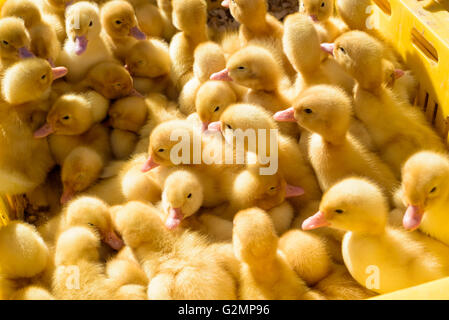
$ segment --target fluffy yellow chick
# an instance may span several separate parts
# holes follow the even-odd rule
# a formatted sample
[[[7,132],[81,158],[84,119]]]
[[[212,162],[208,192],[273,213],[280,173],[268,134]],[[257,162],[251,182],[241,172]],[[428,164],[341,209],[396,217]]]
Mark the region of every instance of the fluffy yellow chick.
[[[139,26],[146,35],[150,37],[159,37],[159,38],[168,36],[170,34],[169,27],[169,21],[164,17],[162,13],[156,5],[156,3],[151,3],[145,0],[127,0],[134,8],[138,22]]]
[[[70,72],[66,78],[70,83],[76,83],[84,78],[87,73],[92,67],[101,62],[112,60],[112,53],[107,44],[105,39],[101,35],[102,28],[98,6],[92,2],[82,1],[74,4],[68,7],[65,14],[65,20],[67,39],[61,52],[58,63],[68,68]]]
[[[384,190],[390,196],[399,183],[388,166],[380,160],[376,154],[370,152],[354,137],[348,133],[352,115],[352,105],[349,97],[341,88],[325,85],[311,87],[302,92],[295,102],[293,108],[278,114],[274,118],[285,119],[289,114],[298,124],[311,132],[308,144],[308,153],[310,161],[315,171],[321,187],[324,191],[343,178],[355,175],[367,177],[378,183]]]
[[[100,62],[88,71],[85,78],[76,85],[76,89],[80,91],[90,88],[96,91],[102,95],[107,99],[117,99],[132,95],[137,96],[141,96],[135,90],[133,86],[133,80],[128,71],[123,66],[116,62]]]
[[[127,97],[115,101],[111,106],[108,113],[109,117],[109,122],[112,127],[116,129],[126,130],[131,132],[138,133],[139,131],[146,122],[148,113],[148,109],[146,105],[145,100],[139,97]]]
[[[23,19],[30,36],[31,41],[30,46],[33,53],[40,58],[47,59],[51,64],[55,63],[59,56],[61,51],[61,46],[54,28],[51,24],[46,21],[46,17],[41,14],[39,7],[33,0],[9,0],[2,6],[1,17],[17,17]]]
[[[66,37],[65,26],[65,18],[64,16],[66,8],[73,3],[79,0],[37,0],[37,2],[40,7],[42,12],[46,19],[54,28],[56,32],[59,42],[63,43]]]
[[[347,92],[351,95],[354,85],[354,80],[332,59],[327,59],[321,63],[321,54],[319,36],[312,22],[308,16],[300,13],[295,13],[286,18],[284,24],[283,47],[286,55],[292,65],[299,74],[295,84],[295,93],[297,94],[303,89],[309,86],[319,84],[332,84],[341,86]]]
[[[125,242],[131,249],[143,268],[150,281],[147,292],[149,299],[237,299],[236,283],[224,264],[222,258],[213,247],[208,247],[204,239],[197,234],[186,231],[179,234],[170,233],[163,224],[155,208],[138,202],[130,202],[114,211],[114,221]]]
[[[353,31],[342,35],[329,47],[329,51],[333,53],[336,59],[358,82],[354,92],[354,108],[356,117],[362,121],[372,138],[375,146],[383,160],[393,168],[395,175],[399,177],[402,164],[414,153],[423,149],[440,151],[445,149],[441,140],[428,124],[423,113],[410,105],[408,101],[400,101],[383,83],[385,74],[383,68],[385,60],[382,59],[383,49],[378,40],[361,31]]]
[[[407,160],[402,169],[402,198],[404,205],[408,206],[407,210],[403,219],[404,228],[408,230],[413,230],[419,228],[423,232],[449,245],[449,238],[446,231],[447,211],[447,205],[449,197],[448,190],[446,183],[446,178],[449,173],[449,160],[446,155],[425,151],[415,154]]]
[[[387,200],[378,186],[367,180],[360,178],[349,178],[339,182],[327,191],[320,204],[320,211],[303,222],[303,229],[308,230],[325,226],[346,230],[342,245],[343,258],[346,266],[351,274],[362,286],[379,293],[386,293],[410,287],[447,276],[449,271],[447,267],[449,248],[436,241],[424,240],[402,230],[387,226],[387,219],[389,210]]]
[[[319,296],[309,290],[305,283],[296,274],[291,268],[284,256],[278,249],[278,238],[275,233],[273,225],[269,217],[263,210],[256,208],[251,208],[238,213],[234,219],[233,238],[234,253],[241,262],[239,294],[239,298],[245,300],[270,300],[274,299],[291,300],[310,300],[319,299]]]
[[[199,44],[208,40],[207,27],[207,5],[205,0],[172,0],[173,10],[173,23],[176,28],[180,30],[172,39],[170,45],[170,56],[172,63],[172,78],[176,87],[180,90],[192,76],[192,70],[194,62],[194,53],[195,49]]]
[[[32,57],[33,55],[30,51],[30,37],[28,32],[22,19],[14,17],[0,18],[0,55],[2,70],[10,66],[14,63],[23,58]]]
[[[104,29],[106,39],[115,57],[123,62],[124,61],[133,45],[139,40],[143,40],[147,37],[139,28],[133,6],[125,1],[114,0],[106,3],[101,9],[101,22]]]
[[[46,123],[33,134],[37,138],[44,138],[51,134],[64,135],[77,135],[82,134],[91,128],[93,124],[101,122],[106,117],[109,106],[109,101],[95,91],[88,91],[80,94],[66,94],[57,99],[48,113]]]
[[[53,299],[49,291],[40,282],[42,275],[48,267],[50,262],[49,250],[44,241],[34,227],[23,222],[15,221],[0,229],[0,298],[3,300],[15,299],[26,300],[42,300]]]

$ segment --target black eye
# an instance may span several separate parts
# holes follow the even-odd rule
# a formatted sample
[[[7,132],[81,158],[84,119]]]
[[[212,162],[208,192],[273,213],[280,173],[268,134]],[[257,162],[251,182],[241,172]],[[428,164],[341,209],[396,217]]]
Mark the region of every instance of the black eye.
[[[242,66],[240,66],[236,69],[243,70],[246,68]]]
[[[215,112],[217,112],[220,108],[221,107],[217,106],[214,111]]]
[[[46,78],[46,75],[45,74],[41,76],[41,78],[42,80]]]
[[[232,127],[228,124],[226,126],[228,129],[232,130]]]
[[[89,226],[94,227],[94,224],[90,223],[87,223]]]
[[[122,23],[120,20],[116,20],[115,22],[118,26],[119,25]]]
[[[9,41],[4,40],[3,39],[3,43],[6,45],[10,44],[7,42]]]
[[[310,114],[314,111],[311,110],[313,109],[308,108],[304,109],[304,112],[308,114]]]
[[[158,152],[162,152],[166,151],[162,148],[158,150]]]
[[[340,47],[339,50],[343,53],[345,54],[346,52],[344,48],[342,47]]]
[[[321,7],[325,7],[325,2],[322,2],[321,5]]]
[[[192,197],[192,193],[189,193],[187,197],[187,198],[191,198]]]
[[[430,193],[434,193],[437,189],[436,187],[433,187],[430,192]]]
[[[344,211],[340,209],[338,209],[334,211],[338,214],[342,214]]]
[[[67,120],[71,117],[67,115],[62,118],[63,120]]]
[[[90,20],[89,27],[92,27],[93,26],[93,22],[91,21]]]
[[[276,189],[276,187],[271,187],[270,189],[271,191]]]

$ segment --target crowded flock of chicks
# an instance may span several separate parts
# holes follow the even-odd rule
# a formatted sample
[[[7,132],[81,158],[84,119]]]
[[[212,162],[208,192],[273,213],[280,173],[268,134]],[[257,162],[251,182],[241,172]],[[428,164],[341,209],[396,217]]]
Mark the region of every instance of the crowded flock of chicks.
[[[118,0],[90,2],[62,0],[7,0],[1,9],[0,30],[1,83],[0,134],[0,191],[13,205],[17,219],[0,229],[0,298],[5,299],[363,299],[449,276],[449,161],[445,145],[413,104],[418,83],[393,49],[376,30],[367,28],[367,0],[301,0],[300,9],[280,22],[268,13],[265,0],[226,0],[221,3],[240,24],[239,31],[215,32],[207,27],[207,8],[220,5],[217,1],[193,0]],[[269,176],[259,172],[268,165],[253,161],[237,164],[175,163],[170,155],[177,142],[170,139],[173,132],[180,129],[211,154],[218,154],[237,129],[279,129],[275,147],[268,142],[264,152],[277,156],[278,170]],[[256,146],[245,143],[245,159],[254,159],[262,149],[257,135]],[[39,216],[33,225],[22,220]]]

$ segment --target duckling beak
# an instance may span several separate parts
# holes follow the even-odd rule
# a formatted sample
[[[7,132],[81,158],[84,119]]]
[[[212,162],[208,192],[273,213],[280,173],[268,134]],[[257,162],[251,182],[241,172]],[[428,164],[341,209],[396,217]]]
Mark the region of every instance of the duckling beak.
[[[141,169],[142,172],[147,172],[159,166],[160,165],[155,162],[154,161],[153,157],[150,156],[148,160],[146,161]]]
[[[105,233],[104,242],[110,246],[113,249],[117,251],[119,251],[124,245],[124,243],[122,239],[116,234],[114,230],[111,230]]]
[[[46,123],[40,128],[34,132],[34,138],[41,139],[39,138],[44,138],[48,136],[53,133],[54,133],[54,128],[48,123]]]
[[[394,74],[394,76],[395,80],[399,79],[406,74],[405,73],[403,70],[399,69],[395,69]]]
[[[22,59],[34,57],[34,54],[31,52],[25,47],[22,47],[18,49],[19,53],[20,60],[21,59]]]
[[[221,6],[227,8],[229,8],[229,0],[225,0],[221,2]]]
[[[287,184],[286,187],[286,191],[285,198],[290,198],[300,196],[304,194],[305,192],[305,190],[301,187],[299,187]]]
[[[52,68],[53,81],[54,80],[64,77],[68,72],[68,69],[65,67],[54,67],[56,68]]]
[[[208,122],[202,122],[202,127],[201,129],[203,133],[207,131],[208,129],[208,127],[210,123]]]
[[[320,22],[319,21],[316,15],[310,15],[311,20],[316,23]]]
[[[131,27],[129,34],[129,36],[131,36],[137,39],[138,40],[144,40],[146,39],[146,35],[136,26],[132,28]]]
[[[170,208],[169,215],[165,222],[165,226],[170,230],[173,230],[177,228],[181,223],[184,217],[180,208]]]
[[[294,115],[295,112],[293,107],[287,109],[286,110],[280,111],[274,114],[273,118],[277,121],[282,122],[296,122]]]
[[[64,187],[64,190],[62,195],[60,199],[60,203],[64,205],[65,204],[71,200],[74,196],[75,195],[75,191],[72,188],[68,187]]]
[[[419,206],[409,205],[403,218],[403,225],[406,230],[410,230],[411,231],[416,230],[420,225],[424,214],[424,210],[420,207]]]
[[[303,230],[310,230],[322,227],[328,226],[330,225],[328,221],[326,220],[325,215],[323,212],[319,211],[314,215],[308,218],[303,222],[302,227]]]
[[[335,44],[333,43],[322,43],[320,46],[323,51],[333,56],[335,54],[333,54],[335,46]]]
[[[130,93],[130,96],[141,97],[139,98],[144,98],[144,96],[134,88],[133,87]]]
[[[213,122],[209,124],[208,123],[208,128],[206,128],[210,131],[215,132],[221,132],[221,121],[215,121],[217,122]]]
[[[227,81],[232,81],[234,80],[230,77],[228,69],[225,69],[219,72],[211,74],[210,80]]]
[[[75,52],[78,56],[82,54],[86,51],[88,43],[88,41],[86,37],[84,36],[75,36]]]

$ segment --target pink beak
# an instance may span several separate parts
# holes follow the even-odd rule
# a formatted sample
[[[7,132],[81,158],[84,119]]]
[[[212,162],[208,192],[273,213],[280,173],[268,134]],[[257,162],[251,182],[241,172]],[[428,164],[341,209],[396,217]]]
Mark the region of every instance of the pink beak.
[[[60,199],[60,203],[62,204],[66,204],[68,202],[74,197],[75,193],[75,192],[72,188],[68,188],[64,187],[64,190],[62,195]]]
[[[177,228],[181,223],[184,217],[182,213],[180,208],[171,208],[169,214],[169,215],[165,222],[165,225],[169,230],[173,230]]]
[[[84,36],[75,36],[75,52],[77,56],[81,55],[85,52],[87,48],[88,42],[87,38]]]
[[[406,230],[408,230],[412,231],[417,229],[420,225],[424,214],[424,210],[421,208],[417,206],[409,205],[403,218],[403,225]]]
[[[316,15],[310,15],[311,20],[316,23],[319,22],[319,21]]]
[[[227,8],[229,8],[229,0],[225,0],[221,2],[221,6]]]
[[[146,39],[146,35],[136,26],[130,29],[129,36],[131,36],[138,40],[144,40]]]
[[[333,53],[335,48],[335,44],[333,43],[322,43],[320,46],[323,51],[333,56],[334,55]]]
[[[394,76],[396,80],[404,76],[405,74],[405,72],[403,70],[399,69],[395,69],[394,74]]]
[[[208,129],[208,127],[210,123],[208,122],[202,122],[202,127],[201,129],[203,133],[207,131]]]
[[[142,172],[147,172],[159,166],[160,165],[155,162],[154,163],[153,157],[150,156],[146,162],[144,164],[141,169]]]
[[[53,133],[54,133],[54,130],[50,123],[46,123],[40,128],[34,132],[34,138],[44,138],[48,136]]]
[[[34,57],[35,55],[31,52],[26,47],[22,47],[18,49],[19,53],[19,56],[21,59]]]
[[[52,67],[53,80],[55,80],[63,77],[68,73],[68,69],[65,67],[54,67],[53,69]]]
[[[114,231],[115,230],[111,230],[107,232],[104,238],[104,242],[110,246],[113,249],[117,251],[118,251],[124,246],[124,242],[123,241]]]
[[[211,75],[210,80],[227,81],[232,81],[234,80],[230,77],[228,69],[225,69],[221,71],[213,74]]]
[[[322,227],[328,226],[330,225],[327,221],[324,214],[320,211],[314,215],[308,218],[303,222],[302,227],[303,230],[310,230]]]
[[[273,117],[276,121],[283,122],[296,122],[296,120],[294,116],[295,111],[293,107],[290,108],[276,113],[275,113]]]
[[[305,190],[301,187],[294,186],[287,184],[286,187],[286,191],[285,198],[290,198],[300,196],[304,194],[305,192]]]
[[[208,130],[214,132],[221,132],[221,121],[215,121],[217,122],[213,122],[208,125]]]

